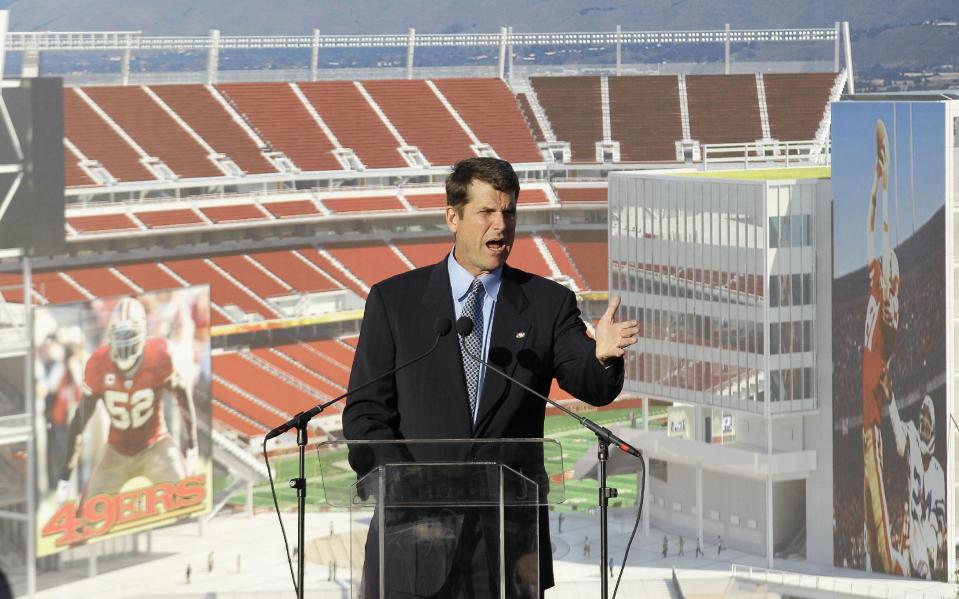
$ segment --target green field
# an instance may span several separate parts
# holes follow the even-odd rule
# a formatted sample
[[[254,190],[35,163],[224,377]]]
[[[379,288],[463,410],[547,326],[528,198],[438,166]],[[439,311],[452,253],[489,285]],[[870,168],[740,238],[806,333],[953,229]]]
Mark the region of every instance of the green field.
[[[774,180],[797,179],[822,179],[831,177],[831,167],[825,166],[823,167],[800,167],[778,168],[760,168],[680,172],[675,173],[676,176],[684,176],[693,177],[750,180]]]
[[[344,504],[350,484],[355,481],[355,475],[346,465],[347,454],[346,449],[322,452],[318,459],[316,451],[307,452],[308,504],[311,510],[337,509]],[[545,423],[545,436],[556,440],[559,445],[548,445],[544,453],[549,474],[558,474],[560,468],[570,473],[583,454],[595,452],[595,436],[566,415],[547,416]],[[589,479],[579,481],[568,478],[565,482],[565,501],[553,508],[560,511],[586,509],[597,506],[597,481]],[[296,476],[297,460],[295,454],[271,462],[276,468],[277,497],[282,511],[296,508],[296,494],[288,485],[289,479]],[[609,485],[618,489],[619,497],[611,501],[611,505],[636,505],[637,474],[622,474],[609,477]],[[591,412],[587,416],[605,426],[629,425],[631,410],[615,409]],[[256,508],[272,508],[272,497],[267,482],[254,487],[254,503]],[[245,504],[246,497],[243,492],[230,498],[230,503],[240,506]],[[650,409],[651,417],[664,414],[665,408],[659,407]],[[217,481],[221,488],[227,485],[227,481]],[[326,501],[326,493],[330,494],[332,506]],[[664,426],[659,422],[654,422],[651,427]],[[326,488],[320,482],[320,469]],[[562,457],[558,446],[562,445]]]

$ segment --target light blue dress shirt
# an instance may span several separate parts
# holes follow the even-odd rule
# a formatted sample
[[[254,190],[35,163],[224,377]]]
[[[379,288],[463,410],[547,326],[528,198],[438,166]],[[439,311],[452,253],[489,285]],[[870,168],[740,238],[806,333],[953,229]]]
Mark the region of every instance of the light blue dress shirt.
[[[485,274],[479,277],[485,291],[482,308],[483,318],[482,345],[481,357],[487,362],[496,302],[502,279],[502,266],[491,273]],[[464,304],[474,277],[454,259],[454,251],[450,252],[447,263],[454,305],[454,312],[456,321],[461,317]],[[480,364],[479,384],[477,390],[477,415],[481,408],[480,404],[485,378],[486,367]],[[467,355],[464,359],[470,359]]]

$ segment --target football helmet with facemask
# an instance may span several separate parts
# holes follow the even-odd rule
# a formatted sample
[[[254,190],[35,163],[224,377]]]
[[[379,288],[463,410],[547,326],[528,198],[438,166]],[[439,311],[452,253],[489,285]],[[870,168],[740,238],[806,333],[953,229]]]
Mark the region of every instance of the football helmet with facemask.
[[[137,299],[126,297],[120,300],[113,308],[107,332],[107,340],[111,359],[120,371],[127,372],[132,370],[138,365],[143,354],[146,338],[146,316],[144,307]]]

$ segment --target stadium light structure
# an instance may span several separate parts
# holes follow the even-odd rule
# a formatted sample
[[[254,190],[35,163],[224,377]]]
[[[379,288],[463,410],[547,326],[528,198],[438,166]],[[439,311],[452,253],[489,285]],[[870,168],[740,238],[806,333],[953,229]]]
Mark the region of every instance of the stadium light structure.
[[[731,44],[764,43],[833,43],[835,47],[834,70],[838,71],[840,45],[849,53],[848,23],[842,28],[838,22],[833,27],[803,28],[733,29],[726,23],[723,29],[711,29],[680,31],[623,31],[621,26],[606,32],[514,32],[512,27],[504,27],[499,32],[479,33],[418,33],[412,28],[405,33],[387,34],[321,34],[318,28],[304,35],[222,35],[219,29],[212,29],[208,35],[176,36],[144,36],[142,31],[9,32],[4,43],[6,51],[24,53],[23,69],[25,74],[38,72],[40,52],[123,51],[121,66],[123,85],[129,84],[129,69],[132,52],[203,51],[208,53],[208,82],[214,82],[219,52],[237,50],[311,50],[310,70],[315,76],[319,51],[330,49],[406,48],[406,77],[412,79],[413,59],[416,48],[433,48],[482,47],[499,48],[499,77],[512,70],[512,49],[517,46],[530,47],[579,46],[615,48],[616,72],[620,73],[623,45],[722,44],[725,50],[725,71],[729,73]]]
[[[417,47],[497,47],[504,41],[500,32],[457,34],[410,34],[326,35],[223,35],[216,41],[210,36],[148,36],[139,31],[69,32],[48,32],[9,32],[5,43],[6,51],[55,51],[60,52],[121,50],[150,51],[207,50],[215,46],[222,50],[279,49],[309,49],[317,46],[322,49],[394,48],[407,47],[411,42]],[[506,42],[513,45],[534,46],[573,45],[658,44],[706,43],[803,42],[836,42],[841,36],[835,27],[797,29],[725,29],[689,31],[630,31],[546,33],[508,33]]]

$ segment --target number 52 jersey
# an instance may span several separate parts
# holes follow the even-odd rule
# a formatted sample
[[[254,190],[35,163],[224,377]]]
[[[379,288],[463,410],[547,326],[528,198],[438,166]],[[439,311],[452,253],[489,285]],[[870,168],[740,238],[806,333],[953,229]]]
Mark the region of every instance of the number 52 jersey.
[[[146,339],[141,362],[130,376],[124,375],[116,366],[110,357],[109,346],[105,344],[99,347],[88,359],[84,374],[84,391],[102,400],[110,419],[108,443],[117,452],[131,457],[169,433],[165,421],[162,408],[163,390],[172,386],[175,374],[167,340],[155,337]]]

